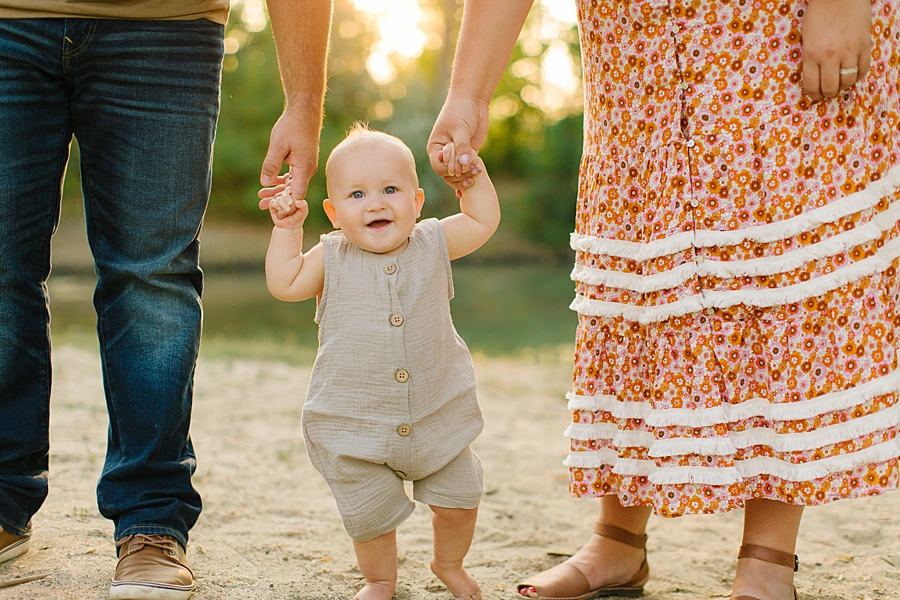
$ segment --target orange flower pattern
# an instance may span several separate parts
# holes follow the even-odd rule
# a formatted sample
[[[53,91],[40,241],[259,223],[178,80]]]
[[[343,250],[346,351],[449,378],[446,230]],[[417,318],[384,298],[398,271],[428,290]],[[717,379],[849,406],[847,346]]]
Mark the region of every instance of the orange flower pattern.
[[[575,310],[579,311],[569,435],[570,493],[577,498],[616,494],[624,506],[649,505],[661,516],[725,512],[760,497],[804,506],[881,493],[899,486],[900,366],[898,359],[900,309],[900,0],[873,0],[872,71],[847,92],[825,102],[811,103],[801,89],[801,24],[806,4],[764,0],[580,0],[579,19],[585,82],[585,137],[575,234]]]

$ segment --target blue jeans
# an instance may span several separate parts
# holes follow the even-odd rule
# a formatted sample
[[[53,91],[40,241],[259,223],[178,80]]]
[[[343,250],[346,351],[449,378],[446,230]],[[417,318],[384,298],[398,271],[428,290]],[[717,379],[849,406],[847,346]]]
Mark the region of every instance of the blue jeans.
[[[73,134],[79,142],[87,232],[99,280],[94,295],[107,407],[110,419],[106,460],[97,491],[100,513],[114,521],[116,541],[136,532],[173,534],[184,545],[201,509],[200,496],[190,483],[196,464],[189,433],[194,371],[200,337],[202,274],[198,264],[199,230],[208,200],[223,48],[223,27],[208,21],[129,21],[78,19],[0,19],[0,527],[22,535],[47,495],[51,369],[48,298],[45,284],[50,270],[50,241],[59,219],[61,186]]]

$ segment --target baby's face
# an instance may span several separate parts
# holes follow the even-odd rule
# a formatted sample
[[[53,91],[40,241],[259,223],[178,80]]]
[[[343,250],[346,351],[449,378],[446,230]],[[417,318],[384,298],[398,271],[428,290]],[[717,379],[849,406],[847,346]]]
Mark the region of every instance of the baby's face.
[[[424,193],[418,186],[413,166],[405,149],[397,143],[380,139],[357,140],[339,150],[338,154],[333,156],[328,165],[327,184],[330,198],[324,201],[325,210],[335,228],[340,228],[349,241],[362,250],[380,254],[396,254],[402,252],[419,216],[424,200]]]

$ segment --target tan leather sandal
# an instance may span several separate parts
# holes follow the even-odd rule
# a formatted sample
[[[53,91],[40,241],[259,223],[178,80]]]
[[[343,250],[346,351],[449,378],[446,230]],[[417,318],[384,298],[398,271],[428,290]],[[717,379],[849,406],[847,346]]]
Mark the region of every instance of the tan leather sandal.
[[[791,568],[796,572],[799,567],[798,556],[759,545],[745,544],[740,547],[738,558],[750,558],[774,564]],[[747,595],[742,595],[738,596],[733,596],[730,600],[761,600],[755,597]],[[796,588],[793,589],[794,600],[798,600]]]
[[[635,598],[642,596],[644,587],[649,577],[649,568],[646,557],[646,534],[638,535],[617,527],[597,522],[594,528],[594,533],[606,538],[640,549],[644,550],[644,559],[638,571],[626,581],[617,582],[591,589],[591,584],[581,570],[565,561],[546,572],[557,571],[556,579],[539,586],[545,591],[538,590],[535,585],[527,582],[516,585],[520,596],[537,600],[591,600],[597,598],[613,596]],[[539,595],[531,596],[527,593],[532,590]],[[555,595],[544,595],[551,592]]]

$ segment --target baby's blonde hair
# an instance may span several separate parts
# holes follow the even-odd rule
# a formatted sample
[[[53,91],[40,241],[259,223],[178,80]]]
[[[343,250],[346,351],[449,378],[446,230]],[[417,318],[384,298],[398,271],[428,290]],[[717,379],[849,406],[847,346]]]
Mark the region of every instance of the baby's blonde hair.
[[[357,144],[378,141],[386,142],[402,149],[405,156],[409,161],[411,170],[415,177],[416,183],[418,186],[418,178],[416,172],[416,163],[412,152],[409,148],[400,138],[381,131],[371,129],[366,122],[356,121],[352,125],[345,138],[333,148],[326,162],[325,168],[326,180],[329,178],[329,168],[333,159],[339,152],[343,148],[347,148]]]

